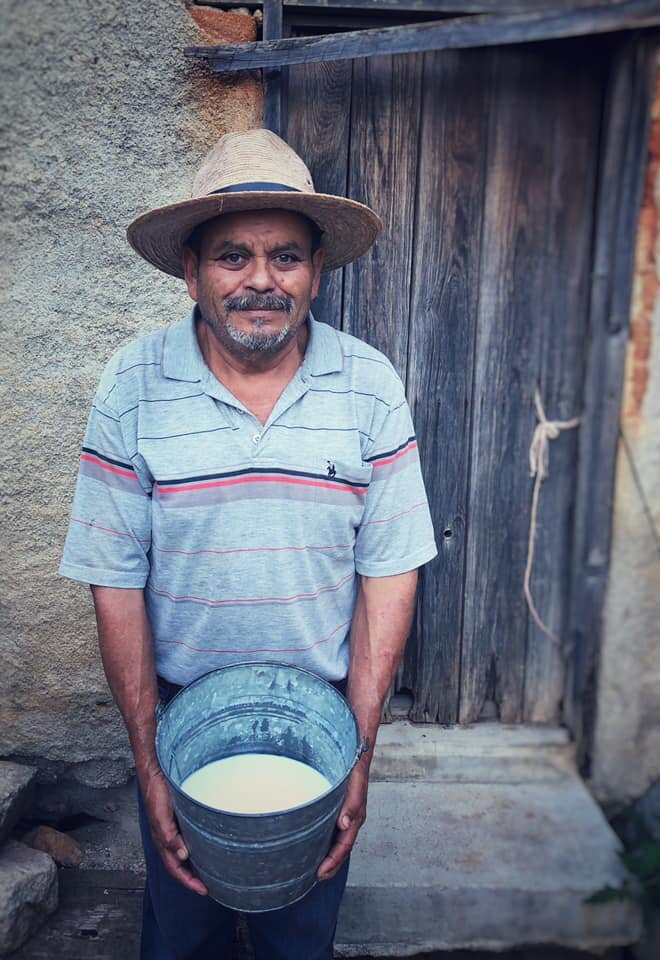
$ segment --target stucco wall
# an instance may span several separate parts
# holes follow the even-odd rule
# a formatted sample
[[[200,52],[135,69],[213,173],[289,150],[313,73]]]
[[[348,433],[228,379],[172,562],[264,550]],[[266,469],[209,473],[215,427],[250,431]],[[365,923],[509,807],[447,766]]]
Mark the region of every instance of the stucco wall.
[[[613,540],[606,606],[599,682],[597,723],[592,786],[601,801],[615,809],[642,795],[651,784],[660,779],[660,64],[656,83],[645,190],[638,231],[632,311],[617,466]]]
[[[239,81],[215,78],[183,57],[183,46],[206,39],[180,0],[12,0],[1,9],[3,153],[3,345],[0,367],[3,451],[2,522],[3,563],[0,692],[0,754],[39,758],[41,767],[51,766],[94,785],[123,781],[130,759],[126,739],[105,684],[97,652],[88,588],[59,579],[56,572],[69,514],[79,448],[91,399],[104,362],[118,346],[181,315],[190,308],[182,283],[159,273],[135,256],[123,239],[127,222],[144,209],[188,195],[192,174],[204,152],[224,131],[261,125],[261,95],[257,76]],[[249,39],[255,34],[252,17],[219,14],[205,27],[231,39]]]

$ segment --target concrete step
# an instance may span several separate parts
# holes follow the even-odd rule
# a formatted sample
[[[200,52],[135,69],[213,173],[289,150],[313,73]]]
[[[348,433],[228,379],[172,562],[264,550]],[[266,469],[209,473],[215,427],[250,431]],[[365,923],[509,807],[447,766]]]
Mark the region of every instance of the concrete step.
[[[527,944],[555,945],[593,951],[638,940],[642,923],[637,909],[627,901],[590,906],[583,901],[604,885],[618,886],[624,874],[617,853],[619,841],[573,768],[572,751],[564,731],[539,728],[507,728],[494,724],[448,730],[397,723],[381,729],[369,796],[368,818],[355,849],[337,931],[336,952],[341,957],[402,957],[438,950],[474,949],[500,951]]]

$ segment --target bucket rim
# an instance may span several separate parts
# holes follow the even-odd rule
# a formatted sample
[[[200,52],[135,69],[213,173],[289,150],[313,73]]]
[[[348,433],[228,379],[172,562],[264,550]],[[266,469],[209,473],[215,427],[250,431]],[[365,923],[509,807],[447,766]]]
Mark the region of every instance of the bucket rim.
[[[182,687],[158,713],[155,741],[156,753],[160,768],[168,783],[175,792],[187,801],[215,814],[240,819],[258,819],[283,815],[300,810],[326,798],[334,792],[342,788],[353,771],[362,753],[363,741],[361,737],[358,722],[350,703],[332,683],[306,669],[281,661],[244,660],[208,671]],[[356,748],[351,764],[342,778],[323,793],[306,803],[280,810],[261,813],[242,813],[208,805],[187,794],[172,778],[162,766],[159,747],[159,732],[166,715],[176,700],[196,685],[213,674],[226,673],[236,668],[248,666],[269,667],[284,667],[306,675],[329,688],[342,702],[348,710],[354,726],[356,741]]]

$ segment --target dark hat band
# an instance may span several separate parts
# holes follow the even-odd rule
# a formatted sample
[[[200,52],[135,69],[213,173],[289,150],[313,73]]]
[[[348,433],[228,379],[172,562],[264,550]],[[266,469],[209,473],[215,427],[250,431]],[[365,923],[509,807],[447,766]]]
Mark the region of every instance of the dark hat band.
[[[297,188],[284,184],[273,182],[266,182],[254,181],[231,185],[217,190],[211,191],[211,194],[245,192],[304,192]]]

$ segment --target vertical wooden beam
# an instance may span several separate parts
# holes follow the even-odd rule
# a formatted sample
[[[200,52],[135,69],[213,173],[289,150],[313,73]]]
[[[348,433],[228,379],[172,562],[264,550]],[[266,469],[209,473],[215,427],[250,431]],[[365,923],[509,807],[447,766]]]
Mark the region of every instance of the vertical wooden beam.
[[[458,711],[469,473],[469,430],[479,282],[479,263],[485,183],[485,144],[487,140],[491,52],[480,51],[425,53],[424,64],[410,319],[410,340],[407,383],[440,556],[421,570],[415,627],[405,655],[402,685],[415,693],[411,717],[416,722],[456,723]]]
[[[366,255],[344,269],[343,329],[384,351],[406,384],[413,246],[423,55],[355,60],[353,64],[348,183],[348,196],[375,209],[383,220],[384,228],[380,238]],[[389,701],[383,715],[389,718]]]
[[[533,395],[541,367],[543,331],[550,323],[552,253],[546,248],[554,203],[550,188],[554,171],[547,140],[561,106],[545,83],[546,51],[542,45],[516,49],[504,48],[495,52],[491,89],[493,101],[489,133],[472,398],[472,418],[461,678],[460,722],[477,721],[487,701],[495,704],[500,721],[517,724],[523,720],[528,617],[522,586],[527,550],[531,498],[528,453],[535,422]]]
[[[284,72],[285,68],[273,68],[263,67],[264,93],[264,126],[278,135],[282,135],[283,111],[282,107]],[[264,0],[263,7],[263,41],[282,39],[283,35],[283,5],[282,0]]]
[[[538,379],[547,418],[567,420],[581,413],[587,330],[595,198],[599,156],[599,136],[605,78],[611,52],[611,42],[598,38],[545,45],[544,85],[555,108],[549,114],[546,151],[551,158],[548,190],[550,205],[546,239],[538,253],[544,264],[544,296],[541,362]],[[534,601],[545,623],[563,640],[567,630],[577,468],[578,429],[562,433],[550,446],[550,476],[543,485],[539,511],[532,583]],[[527,639],[523,720],[527,722],[556,723],[560,717],[566,669],[561,648],[530,619]],[[532,323],[541,320],[537,304],[531,304]]]
[[[579,446],[579,467],[572,577],[570,627],[570,659],[565,700],[565,719],[577,741],[582,769],[586,774],[595,721],[598,660],[603,605],[607,581],[611,540],[616,452],[628,329],[636,229],[644,176],[657,44],[657,37],[632,34],[619,40],[613,56],[604,107],[590,295],[589,334]]]

